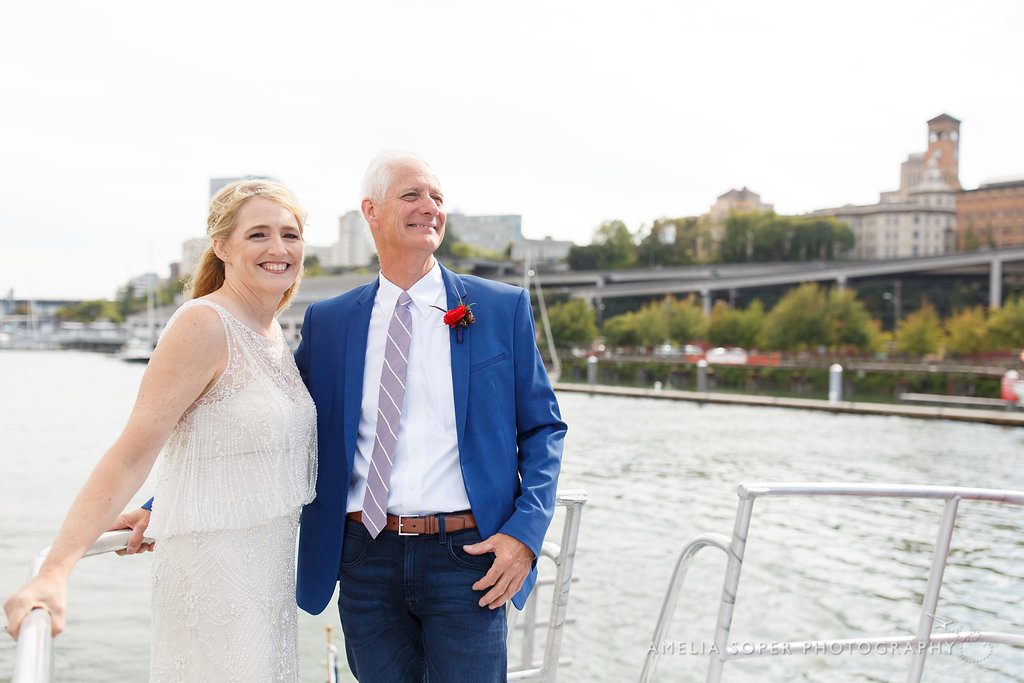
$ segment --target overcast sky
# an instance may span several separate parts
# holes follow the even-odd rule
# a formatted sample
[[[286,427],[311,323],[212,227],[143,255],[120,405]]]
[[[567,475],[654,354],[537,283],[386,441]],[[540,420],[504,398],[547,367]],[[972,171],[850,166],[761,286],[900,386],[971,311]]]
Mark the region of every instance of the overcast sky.
[[[524,235],[588,241],[596,224],[621,217],[633,230],[657,217],[701,214],[726,190],[747,185],[784,214],[877,200],[878,192],[898,187],[900,161],[926,146],[926,121],[944,111],[962,120],[960,178],[966,188],[996,177],[1024,176],[1023,2],[763,2],[524,1],[514,2],[148,2],[109,0],[101,2],[6,2],[0,9],[0,229],[5,266],[0,288],[21,297],[107,297],[130,276],[153,270],[166,275],[168,262],[180,259],[181,241],[203,234],[210,177],[252,174],[274,175],[293,188],[310,212],[307,242],[324,245],[335,241],[338,215],[357,207],[359,181],[369,159],[383,148],[413,149],[433,164],[445,186],[449,207],[468,213],[521,213]]]

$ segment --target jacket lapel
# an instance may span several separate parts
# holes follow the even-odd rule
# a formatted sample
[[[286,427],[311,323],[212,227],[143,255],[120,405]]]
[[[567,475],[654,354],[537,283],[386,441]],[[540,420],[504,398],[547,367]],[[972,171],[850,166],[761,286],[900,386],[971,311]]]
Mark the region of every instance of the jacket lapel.
[[[460,451],[462,450],[468,402],[470,357],[473,336],[471,331],[472,327],[463,328],[463,343],[457,343],[455,331],[450,331],[451,366],[457,434]],[[468,303],[468,293],[460,277],[441,265],[441,269],[446,291],[447,309],[452,309],[459,305],[460,297],[463,303]]]
[[[354,459],[362,401],[365,359],[369,324],[376,292],[379,286],[379,279],[375,279],[372,283],[368,284],[356,299],[349,313],[346,350],[343,375],[339,380],[344,390],[344,441],[345,453],[348,463],[348,473],[352,470]]]

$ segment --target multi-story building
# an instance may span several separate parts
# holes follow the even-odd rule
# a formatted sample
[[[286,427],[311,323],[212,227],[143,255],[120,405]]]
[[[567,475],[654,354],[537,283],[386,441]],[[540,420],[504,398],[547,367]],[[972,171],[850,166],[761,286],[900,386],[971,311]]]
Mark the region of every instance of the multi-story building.
[[[892,258],[944,254],[955,250],[956,193],[938,178],[932,182],[923,182],[904,197],[896,197],[871,205],[859,206],[851,205],[814,212],[819,215],[831,215],[848,224],[856,237],[852,257],[862,259]]]
[[[446,225],[456,236],[458,240],[471,246],[500,254],[504,254],[510,245],[522,240],[522,215],[497,215],[469,216],[456,212],[448,213]]]
[[[116,298],[120,299],[125,296],[127,290],[131,289],[131,296],[136,298],[144,296],[151,290],[155,291],[162,281],[157,273],[146,273],[131,278],[127,284],[119,288],[116,294]]]
[[[957,247],[963,251],[987,246],[996,248],[1024,245],[1024,178],[983,184],[977,189],[964,191],[959,195],[957,205]]]
[[[531,264],[550,263],[565,260],[568,256],[570,250],[573,245],[572,241],[555,240],[548,236],[541,240],[525,239],[512,243],[510,257],[512,261],[527,261]]]
[[[335,266],[335,245],[325,246],[318,246],[307,243],[304,246],[304,261],[315,257],[322,268],[330,268]]]
[[[718,197],[715,203],[708,212],[707,217],[712,225],[723,225],[731,213],[769,212],[773,212],[774,208],[772,204],[763,203],[759,194],[744,187],[740,190],[732,189]]]
[[[849,224],[855,236],[855,242],[851,257],[863,259],[909,257],[947,253],[956,250],[957,197],[960,190],[958,171],[960,121],[945,113],[928,121],[928,147],[925,152],[912,154],[901,165],[899,190],[880,193],[879,203],[869,205],[851,205],[814,211],[813,215],[833,216]]]
[[[198,265],[200,258],[210,243],[209,238],[198,238],[188,239],[182,243],[182,256],[179,267],[182,278],[193,274]]]
[[[341,216],[339,220],[339,226],[338,241],[332,246],[333,256],[333,266],[352,267],[364,266],[370,263],[372,256],[376,253],[369,227],[360,211],[352,210]]]

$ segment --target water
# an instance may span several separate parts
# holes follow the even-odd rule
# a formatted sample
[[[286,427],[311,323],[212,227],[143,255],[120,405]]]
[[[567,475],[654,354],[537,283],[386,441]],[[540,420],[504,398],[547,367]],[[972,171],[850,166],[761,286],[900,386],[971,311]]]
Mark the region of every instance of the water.
[[[591,501],[585,509],[576,568],[581,580],[573,589],[564,654],[574,662],[560,671],[561,681],[627,681],[637,680],[673,564],[681,547],[699,532],[731,532],[738,482],[765,480],[921,483],[1024,489],[1024,430],[983,425],[614,398],[567,394],[559,397],[569,429],[562,479],[562,487],[587,489]],[[942,502],[772,499],[757,502],[731,636],[737,643],[913,633]],[[144,368],[94,354],[63,352],[0,352],[0,595],[7,596],[23,579],[29,559],[51,539],[69,503],[99,455],[121,431]],[[61,681],[145,680],[148,658],[149,556],[132,558],[107,556],[82,560],[71,582],[69,630],[57,640],[57,673]],[[937,615],[954,621],[947,627],[1024,633],[1024,509],[964,502]],[[662,657],[657,678],[664,681],[703,681],[707,659],[695,653],[711,639],[725,558],[708,549],[692,567],[670,635],[675,651]],[[844,655],[729,662],[725,681],[904,681],[909,661],[900,655]],[[1024,651],[1002,646],[972,645],[928,658],[925,681],[1024,681]],[[334,606],[318,617],[300,614],[303,680],[323,682],[323,627],[338,624]],[[0,681],[11,671],[14,642],[0,638]]]

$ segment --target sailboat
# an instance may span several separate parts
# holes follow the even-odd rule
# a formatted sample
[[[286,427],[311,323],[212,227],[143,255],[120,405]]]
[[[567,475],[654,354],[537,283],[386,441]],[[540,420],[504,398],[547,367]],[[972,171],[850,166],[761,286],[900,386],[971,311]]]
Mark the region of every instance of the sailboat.
[[[146,334],[142,336],[132,336],[125,344],[119,352],[119,356],[123,361],[134,362],[148,363],[156,346],[154,297],[152,281],[147,284],[147,307]]]

